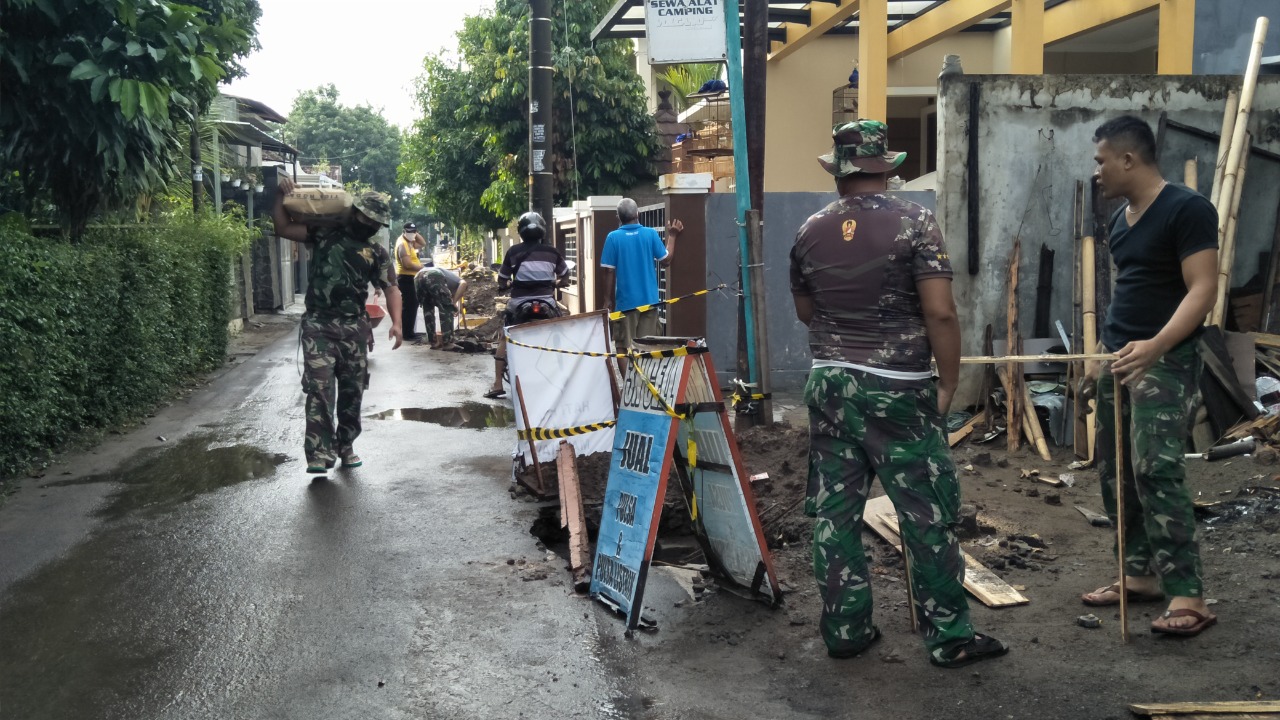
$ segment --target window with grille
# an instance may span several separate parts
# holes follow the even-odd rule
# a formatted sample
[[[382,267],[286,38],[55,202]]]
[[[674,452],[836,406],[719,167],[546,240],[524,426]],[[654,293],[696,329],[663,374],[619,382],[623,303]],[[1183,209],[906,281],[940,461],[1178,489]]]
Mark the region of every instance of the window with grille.
[[[559,226],[559,237],[561,242],[560,247],[567,262],[573,263],[575,267],[570,273],[570,281],[565,290],[571,290],[578,286],[578,271],[576,267],[580,262],[579,253],[578,228],[576,223]]]
[[[640,208],[639,223],[643,226],[654,228],[665,243],[666,209],[665,204],[657,204]],[[666,300],[670,297],[669,292],[669,277],[668,266],[657,263],[658,285],[660,300]],[[659,315],[660,331],[665,334],[667,330],[667,305],[658,305],[657,311]]]

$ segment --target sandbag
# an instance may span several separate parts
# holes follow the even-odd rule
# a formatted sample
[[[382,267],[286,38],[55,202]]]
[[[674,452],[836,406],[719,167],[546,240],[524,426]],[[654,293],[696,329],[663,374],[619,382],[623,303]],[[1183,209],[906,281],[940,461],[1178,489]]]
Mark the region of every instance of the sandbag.
[[[286,211],[294,222],[310,225],[340,225],[348,219],[354,198],[345,190],[338,188],[298,188],[284,198],[283,204]]]

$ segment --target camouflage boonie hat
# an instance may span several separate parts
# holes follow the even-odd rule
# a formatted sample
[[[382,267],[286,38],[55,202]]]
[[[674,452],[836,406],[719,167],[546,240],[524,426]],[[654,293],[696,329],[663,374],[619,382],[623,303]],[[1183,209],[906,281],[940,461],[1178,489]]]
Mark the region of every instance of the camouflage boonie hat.
[[[357,196],[354,201],[354,207],[367,216],[384,226],[390,226],[390,214],[389,199],[387,195],[369,190]]]
[[[833,152],[819,157],[818,161],[826,171],[838,178],[861,172],[873,174],[886,173],[896,168],[906,159],[907,152],[887,152],[887,127],[884,123],[874,120],[861,119],[835,126],[832,131],[834,146]]]

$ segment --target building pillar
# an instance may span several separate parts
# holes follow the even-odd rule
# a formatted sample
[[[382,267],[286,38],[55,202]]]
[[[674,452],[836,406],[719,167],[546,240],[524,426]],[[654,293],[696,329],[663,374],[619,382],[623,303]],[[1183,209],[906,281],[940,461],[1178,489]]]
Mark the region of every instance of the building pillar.
[[[1159,0],[1159,17],[1157,70],[1158,74],[1193,74],[1195,0]]]
[[[888,0],[861,0],[858,13],[858,62],[859,78],[858,97],[860,117],[887,122],[888,26]]]
[[[1045,9],[1043,0],[1013,0],[1011,24],[1012,32],[1010,67],[1012,74],[1040,75],[1044,73],[1044,15]]]

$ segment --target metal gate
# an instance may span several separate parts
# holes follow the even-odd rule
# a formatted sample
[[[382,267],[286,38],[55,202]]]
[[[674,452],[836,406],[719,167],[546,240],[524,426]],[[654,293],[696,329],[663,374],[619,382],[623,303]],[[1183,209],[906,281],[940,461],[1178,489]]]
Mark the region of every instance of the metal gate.
[[[639,208],[639,225],[655,229],[665,245],[666,211],[666,204],[657,204]],[[667,265],[657,264],[659,299],[664,301],[669,298],[669,274]],[[661,333],[666,334],[668,325],[667,306],[663,304],[657,307]]]

